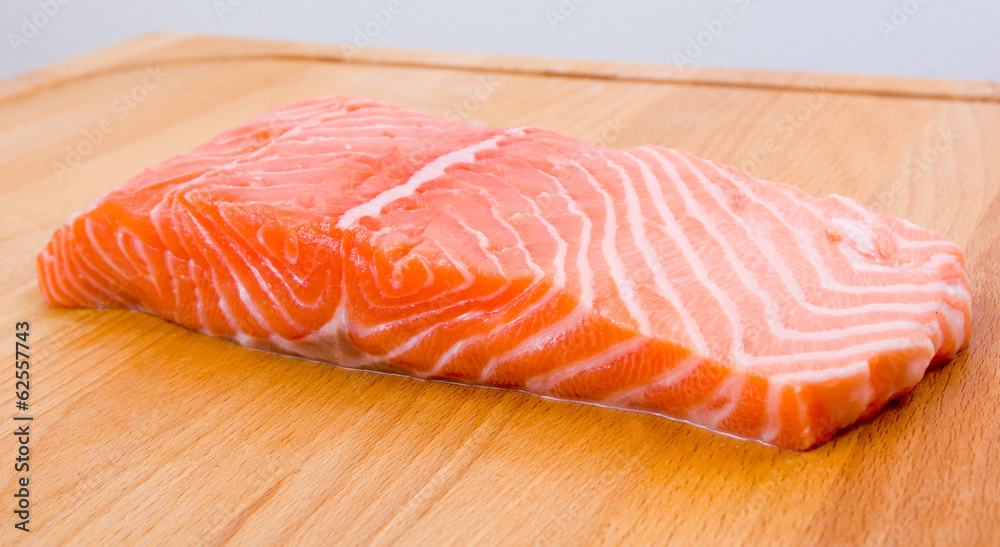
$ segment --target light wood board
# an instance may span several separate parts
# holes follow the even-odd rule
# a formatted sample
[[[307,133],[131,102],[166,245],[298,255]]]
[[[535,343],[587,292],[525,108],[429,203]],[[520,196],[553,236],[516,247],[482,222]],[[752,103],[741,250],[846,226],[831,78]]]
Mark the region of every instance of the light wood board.
[[[738,71],[367,49],[348,61],[339,47],[158,34],[0,83],[0,190],[5,215],[0,226],[0,321],[13,354],[15,321],[31,322],[31,530],[27,535],[13,528],[16,437],[6,433],[0,443],[2,544],[21,541],[43,544],[395,543],[406,544],[997,544],[1000,540],[1000,346],[998,339],[1000,237],[1000,89],[997,84]],[[973,346],[955,362],[928,374],[915,390],[869,421],[811,452],[797,453],[730,439],[662,418],[505,392],[361,372],[246,350],[134,312],[47,309],[34,278],[34,258],[58,225],[140,171],[282,102],[330,93],[369,96],[442,116],[456,115],[498,126],[538,125],[617,148],[656,142],[744,168],[759,177],[793,183],[816,195],[843,193],[948,235],[964,248],[974,290]],[[0,392],[4,418],[14,430],[14,384],[12,367]],[[85,151],[77,162],[67,147]]]

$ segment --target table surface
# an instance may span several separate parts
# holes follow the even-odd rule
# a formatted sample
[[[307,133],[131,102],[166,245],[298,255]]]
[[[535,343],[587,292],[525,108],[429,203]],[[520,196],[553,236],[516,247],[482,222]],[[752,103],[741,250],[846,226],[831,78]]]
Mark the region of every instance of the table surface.
[[[6,516],[0,542],[37,541],[47,544],[287,542],[541,544],[563,543],[994,544],[1000,540],[1000,454],[998,307],[1000,300],[1000,89],[985,83],[778,73],[365,49],[349,59],[340,48],[160,33],[0,83],[0,191],[7,215],[0,228],[0,310],[12,338],[16,321],[30,321],[31,409],[17,413],[12,378],[0,398],[8,416],[30,416],[30,472],[15,472],[9,461],[1,483]],[[349,370],[247,350],[136,312],[47,309],[34,278],[34,257],[59,225],[144,168],[197,145],[219,132],[283,102],[328,93],[370,96],[439,115],[454,115],[499,126],[538,125],[617,148],[656,142],[741,167],[758,177],[793,183],[816,195],[842,193],[948,235],[964,247],[974,295],[972,347],[870,421],[851,428],[815,451],[797,453],[731,439],[663,418],[492,390]],[[16,481],[24,475],[30,479],[31,533],[17,531],[10,520]],[[17,438],[7,435],[2,454],[13,460]]]

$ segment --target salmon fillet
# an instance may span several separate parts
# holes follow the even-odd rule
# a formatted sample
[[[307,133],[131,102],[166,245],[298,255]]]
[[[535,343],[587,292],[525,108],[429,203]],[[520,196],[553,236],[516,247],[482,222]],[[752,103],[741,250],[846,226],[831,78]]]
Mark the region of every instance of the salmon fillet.
[[[140,174],[59,229],[37,259],[38,282],[45,301],[55,307],[131,308],[249,347],[337,364],[519,390],[545,396],[662,414],[727,434],[792,449],[807,449],[830,439],[837,431],[875,413],[919,382],[930,364],[950,361],[970,343],[971,294],[961,249],[946,237],[838,195],[819,200],[792,186],[759,180],[730,167],[657,145],[610,151],[537,127],[470,127],[369,99],[332,96],[282,106]]]

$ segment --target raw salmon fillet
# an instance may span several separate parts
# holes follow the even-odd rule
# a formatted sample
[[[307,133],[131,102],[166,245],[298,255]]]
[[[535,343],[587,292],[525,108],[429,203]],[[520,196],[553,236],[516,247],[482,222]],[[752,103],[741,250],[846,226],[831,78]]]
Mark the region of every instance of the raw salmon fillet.
[[[736,436],[794,449],[807,449],[830,439],[838,430],[877,413],[887,402],[913,388],[930,364],[952,360],[970,341],[971,294],[961,248],[945,237],[841,196],[817,199],[790,185],[761,181],[727,166],[655,145],[608,151],[544,129],[471,127],[369,99],[334,96],[312,99],[278,108],[143,172],[59,229],[36,260],[40,291],[51,306],[135,309],[249,347],[355,367],[520,390],[541,395],[661,414]]]

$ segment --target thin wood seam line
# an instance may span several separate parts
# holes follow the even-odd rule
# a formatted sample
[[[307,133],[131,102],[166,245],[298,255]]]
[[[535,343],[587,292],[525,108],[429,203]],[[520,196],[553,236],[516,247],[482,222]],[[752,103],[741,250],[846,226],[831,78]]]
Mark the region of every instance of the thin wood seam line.
[[[655,77],[629,76],[548,69],[519,69],[499,67],[487,67],[452,65],[445,63],[367,60],[351,61],[336,57],[293,54],[263,54],[236,57],[226,56],[179,58],[113,66],[54,79],[6,96],[0,96],[0,106],[30,93],[50,89],[78,81],[146,67],[152,64],[170,65],[234,61],[291,60],[411,68],[419,68],[519,75],[527,75],[641,83],[659,83],[680,85],[793,92],[816,92],[846,95],[962,102],[993,103],[1000,104],[1000,95],[981,95],[961,96],[952,94],[909,91],[869,89],[834,86],[789,85],[773,83],[734,82],[716,81],[707,78],[675,79],[667,77]]]

